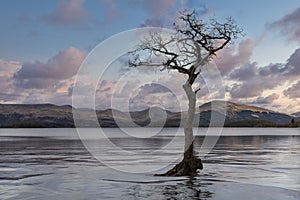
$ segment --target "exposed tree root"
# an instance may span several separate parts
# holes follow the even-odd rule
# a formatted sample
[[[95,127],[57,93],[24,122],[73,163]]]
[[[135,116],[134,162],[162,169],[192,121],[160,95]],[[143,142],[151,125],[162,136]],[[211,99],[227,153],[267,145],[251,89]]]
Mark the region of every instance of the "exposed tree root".
[[[202,161],[198,157],[194,156],[193,151],[193,145],[191,145],[189,149],[184,153],[184,157],[182,161],[179,163],[173,168],[165,173],[161,174],[155,174],[155,176],[196,176],[197,174],[197,170],[199,169],[203,169]]]

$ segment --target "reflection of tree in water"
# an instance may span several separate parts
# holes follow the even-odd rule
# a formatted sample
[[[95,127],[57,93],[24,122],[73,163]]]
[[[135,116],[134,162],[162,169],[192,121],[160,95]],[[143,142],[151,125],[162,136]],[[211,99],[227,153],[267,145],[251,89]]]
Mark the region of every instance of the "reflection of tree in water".
[[[134,199],[164,199],[168,200],[191,199],[202,199],[200,200],[210,199],[213,197],[213,193],[207,190],[206,186],[213,183],[205,183],[198,179],[192,177],[183,181],[181,180],[178,182],[175,181],[169,182],[162,181],[162,184],[156,185],[149,183],[145,184],[135,185],[129,188],[129,195]]]
[[[205,190],[205,185],[211,185],[211,183],[201,184],[199,179],[195,179],[191,177],[186,182],[186,186],[193,191],[193,197],[195,197],[199,199],[207,199],[212,198],[213,194],[213,193],[207,190]],[[200,189],[201,187],[202,189],[202,190]]]

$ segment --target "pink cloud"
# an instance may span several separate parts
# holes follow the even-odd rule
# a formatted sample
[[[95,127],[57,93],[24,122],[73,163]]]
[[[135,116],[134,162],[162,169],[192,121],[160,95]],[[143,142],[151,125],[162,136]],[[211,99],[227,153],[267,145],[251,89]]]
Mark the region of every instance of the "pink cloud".
[[[12,103],[16,101],[16,100],[20,98],[20,94],[17,93],[14,85],[14,81],[13,77],[14,73],[20,69],[20,63],[15,61],[8,61],[0,60],[0,103],[8,102]]]
[[[82,25],[87,22],[88,16],[83,6],[85,0],[60,0],[57,6],[53,12],[44,17],[44,21],[50,24],[54,25],[63,26]]]
[[[26,87],[41,88],[50,87],[58,81],[56,80],[62,80],[70,78],[76,74],[79,67],[80,67],[81,63],[85,57],[85,53],[73,47],[62,51],[60,51],[57,55],[50,59],[45,63],[37,61],[33,63],[24,63],[19,71],[14,74],[14,77],[21,86]]]
[[[254,44],[254,40],[250,38],[241,41],[238,45],[234,45],[227,49],[224,49],[219,52],[214,60],[220,71],[222,75],[226,75],[230,72],[235,68],[243,65],[249,62],[249,60],[251,57],[253,52]]]
[[[0,75],[9,76],[13,75],[13,74],[21,68],[21,64],[20,62],[12,61],[5,61],[0,59]]]

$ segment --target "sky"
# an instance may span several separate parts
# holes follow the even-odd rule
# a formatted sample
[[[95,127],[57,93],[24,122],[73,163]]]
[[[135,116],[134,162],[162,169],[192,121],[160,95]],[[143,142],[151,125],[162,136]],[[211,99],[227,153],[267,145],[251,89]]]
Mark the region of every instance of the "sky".
[[[227,48],[221,51],[214,60],[221,74],[225,91],[225,97],[215,94],[210,94],[204,89],[198,95],[198,104],[215,99],[221,99],[268,108],[280,112],[291,113],[300,111],[300,25],[300,2],[296,0],[285,1],[281,0],[252,1],[222,0],[151,0],[64,0],[0,0],[0,9],[0,103],[51,103],[61,105],[72,104],[72,92],[78,70],[84,60],[98,44],[114,35],[131,29],[143,27],[164,27],[171,28],[170,24],[178,19],[178,10],[197,10],[204,19],[213,16],[221,20],[231,16],[236,20],[237,24],[243,28],[245,34]],[[167,87],[179,86],[185,79],[176,73],[173,77],[169,74],[164,77],[162,72],[160,83],[144,84],[132,75],[122,93],[126,95],[130,94],[130,106],[134,109],[141,109],[148,106],[159,105],[171,110],[176,110],[177,101],[186,101],[182,88],[178,87],[176,95]],[[126,66],[125,62],[117,61],[112,63],[106,75],[98,80],[97,92],[95,96],[96,106],[99,110],[111,107],[111,100],[123,70]],[[156,76],[157,72],[139,72],[144,76]],[[88,89],[88,81],[81,86]],[[133,91],[129,91],[137,85],[141,86]]]

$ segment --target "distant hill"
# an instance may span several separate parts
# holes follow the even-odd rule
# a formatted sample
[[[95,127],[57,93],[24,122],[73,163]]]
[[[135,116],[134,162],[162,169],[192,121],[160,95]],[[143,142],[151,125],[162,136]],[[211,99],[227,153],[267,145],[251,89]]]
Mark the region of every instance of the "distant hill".
[[[240,127],[289,126],[289,124],[294,118],[293,126],[298,126],[300,118],[286,114],[273,111],[266,109],[248,105],[222,101],[213,101],[202,105],[198,108],[195,117],[194,126],[209,126],[212,114],[218,118],[225,119],[225,126]],[[51,128],[66,127],[75,127],[73,118],[72,107],[68,105],[63,106],[59,106],[51,104],[0,104],[0,127],[4,128],[5,127],[47,127]],[[102,110],[97,110],[96,113],[99,123],[101,127],[116,127],[120,126],[124,127],[143,126],[148,126],[153,127],[157,126],[178,127],[184,121],[180,120],[186,116],[186,112],[181,113],[177,112],[166,111],[158,107],[149,109],[127,113],[112,109]],[[98,125],[91,121],[89,115],[95,112],[90,109],[74,109],[81,122],[75,125],[85,127],[94,127]],[[165,116],[168,119],[165,121]]]
[[[241,124],[241,126],[245,126],[248,124],[245,122],[249,122],[249,124],[256,124],[256,126],[273,126],[285,124],[290,122],[294,117],[287,114],[277,112],[263,108],[248,105],[222,101],[215,101],[207,103],[200,106],[198,112],[200,115],[200,125],[206,126],[209,124],[212,111],[215,115],[219,115],[225,118],[225,126],[240,126],[237,124]],[[226,106],[226,116],[222,116],[224,112]]]
[[[294,112],[296,113],[292,113],[291,115],[299,118],[300,116],[300,112]]]
[[[51,104],[0,104],[0,127],[74,127],[74,124],[72,111],[72,107],[68,105],[64,106],[59,106]]]

